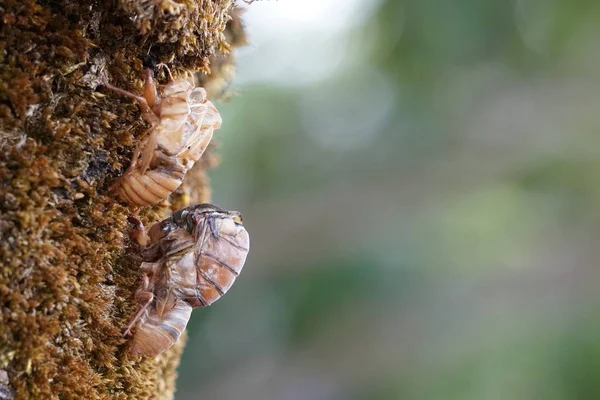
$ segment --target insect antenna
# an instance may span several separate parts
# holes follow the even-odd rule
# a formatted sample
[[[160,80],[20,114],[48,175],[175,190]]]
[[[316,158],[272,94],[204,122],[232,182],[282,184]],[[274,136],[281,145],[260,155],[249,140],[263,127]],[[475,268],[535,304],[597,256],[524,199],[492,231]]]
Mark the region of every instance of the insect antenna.
[[[167,72],[171,81],[175,80],[174,79],[174,78],[169,67],[164,63],[160,63],[155,66],[158,68],[164,68]]]

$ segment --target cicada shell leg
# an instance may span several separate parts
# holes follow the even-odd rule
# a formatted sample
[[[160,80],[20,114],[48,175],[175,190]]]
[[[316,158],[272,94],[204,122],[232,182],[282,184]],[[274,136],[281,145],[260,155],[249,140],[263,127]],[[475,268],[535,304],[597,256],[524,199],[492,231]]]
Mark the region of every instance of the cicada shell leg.
[[[134,150],[129,167],[125,171],[122,176],[117,179],[108,189],[109,192],[119,193],[121,197],[122,185],[126,180],[130,179],[130,175],[135,171],[138,165],[138,160],[143,164],[145,160],[143,160],[144,156],[147,152],[148,142],[152,143],[151,135],[145,138],[138,144]],[[143,132],[141,136],[145,136],[155,128],[152,127]],[[140,160],[140,154],[143,152],[142,156],[142,160]],[[153,147],[150,153],[154,151]],[[150,161],[145,161],[149,164]]]
[[[156,93],[155,85],[151,75],[146,80],[145,86],[149,85],[154,88],[154,92],[155,96],[152,96],[152,90],[145,89],[145,95],[148,95],[149,97],[140,96],[128,91],[114,86],[105,81],[103,84],[107,89],[119,94],[136,100],[140,106],[144,118],[153,126],[159,123],[159,116],[154,112],[152,107],[155,106],[159,96]]]
[[[156,139],[156,130],[151,127],[150,132],[143,141],[139,143],[134,152],[130,166],[126,170],[109,189],[109,191],[115,192],[120,199],[132,205],[140,207],[152,204],[160,200],[170,193],[170,190],[165,194],[160,185],[158,185],[153,181],[152,176],[146,175],[149,171],[150,165],[155,157],[157,144]]]
[[[146,69],[145,71],[146,79],[144,85],[144,96],[149,106],[154,112],[157,116],[158,114],[155,109],[158,104],[160,100],[157,90],[157,85],[153,78],[153,74],[151,69]]]
[[[182,230],[176,230],[171,232],[161,240],[160,244],[161,250],[163,255],[167,256],[171,256],[178,253],[182,253],[193,248],[195,243],[194,238],[191,234],[186,231]]]
[[[131,330],[142,316],[146,310],[150,305],[154,299],[154,294],[149,291],[150,282],[148,276],[144,276],[142,279],[142,287],[136,292],[135,296],[136,300],[140,301],[140,306],[138,311],[134,317],[130,321],[124,332],[124,336],[128,336],[131,335]]]
[[[150,263],[150,265],[162,256],[161,242],[153,242],[152,238],[152,234],[148,232],[141,220],[137,219],[140,209],[138,208],[132,215],[127,217],[128,222],[134,225],[129,235],[130,239],[136,242],[140,247],[140,254],[145,262]],[[144,267],[147,263],[143,263],[141,267],[141,272],[145,274],[154,274],[154,267]]]
[[[144,247],[148,245],[150,241],[147,231],[142,221],[137,218],[137,214],[139,213],[139,209],[132,215],[127,218],[130,223],[134,224],[134,228],[132,230],[130,234],[130,238],[136,241],[139,245]]]

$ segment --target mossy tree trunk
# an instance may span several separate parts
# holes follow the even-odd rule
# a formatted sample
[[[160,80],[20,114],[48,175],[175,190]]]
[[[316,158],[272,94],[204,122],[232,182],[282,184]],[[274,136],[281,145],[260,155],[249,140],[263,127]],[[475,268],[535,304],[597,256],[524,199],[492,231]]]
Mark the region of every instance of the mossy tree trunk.
[[[0,371],[6,371],[18,399],[80,399],[171,398],[183,340],[166,353],[156,357],[130,357],[126,351],[127,340],[120,333],[137,308],[133,296],[139,281],[136,248],[129,242],[127,217],[133,210],[117,202],[107,189],[128,165],[132,151],[146,128],[135,103],[101,89],[102,75],[114,85],[138,92],[141,88],[144,68],[163,61],[176,75],[190,71],[214,72],[200,79],[203,84],[215,87],[225,78],[220,72],[230,70],[232,57],[219,56],[244,40],[238,14],[230,0],[1,0],[0,5]],[[208,201],[209,195],[203,170],[214,161],[209,152],[188,175],[182,187],[167,201],[141,211],[142,219],[148,224],[191,202]]]

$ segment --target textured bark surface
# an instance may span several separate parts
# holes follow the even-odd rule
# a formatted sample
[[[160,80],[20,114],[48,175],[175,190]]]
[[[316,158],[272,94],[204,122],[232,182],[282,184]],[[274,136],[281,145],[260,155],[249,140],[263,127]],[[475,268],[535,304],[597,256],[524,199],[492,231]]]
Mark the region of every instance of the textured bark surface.
[[[238,11],[230,0],[103,0],[4,0],[0,2],[0,370],[5,370],[18,399],[40,398],[135,399],[149,398],[168,399],[173,397],[176,369],[184,340],[159,357],[133,357],[126,354],[127,340],[120,333],[137,308],[133,295],[139,283],[139,260],[128,238],[129,227],[125,219],[133,210],[115,200],[106,188],[127,168],[134,147],[147,127],[141,118],[137,104],[101,88],[103,74],[113,85],[140,92],[144,68],[163,62],[177,75],[192,70],[213,97],[230,78],[233,58],[225,55],[231,46],[245,42]],[[204,169],[217,161],[209,150],[170,199],[140,212],[143,222],[150,224],[187,204],[210,200]],[[165,82],[165,75],[158,74],[159,81]]]

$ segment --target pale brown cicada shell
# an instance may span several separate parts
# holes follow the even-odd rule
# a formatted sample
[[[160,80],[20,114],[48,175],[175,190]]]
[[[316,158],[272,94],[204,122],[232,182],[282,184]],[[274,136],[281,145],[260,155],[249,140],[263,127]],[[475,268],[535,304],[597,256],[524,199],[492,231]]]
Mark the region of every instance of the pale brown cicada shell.
[[[130,354],[143,355],[155,355],[170,348],[179,338],[186,326],[193,308],[211,305],[228,291],[241,271],[249,249],[249,236],[242,223],[241,215],[234,211],[226,211],[209,204],[187,207],[175,213],[171,217],[153,225],[147,235],[139,220],[135,236],[142,246],[141,256],[145,261],[141,264],[142,284],[135,296],[140,305],[138,312],[131,320],[124,334],[129,335],[136,326],[129,350]]]
[[[213,104],[206,97],[206,91],[202,88],[196,88],[188,81],[182,78],[173,79],[162,89],[162,96],[158,95],[152,72],[148,68],[143,96],[139,96],[105,83],[104,86],[120,94],[136,99],[140,106],[143,116],[151,125],[148,134],[137,146],[133,155],[131,164],[115,184],[109,190],[115,191],[121,200],[135,206],[144,206],[156,203],[164,199],[180,186],[186,173],[202,155],[210,142],[214,131],[220,128],[222,121],[220,114]]]

